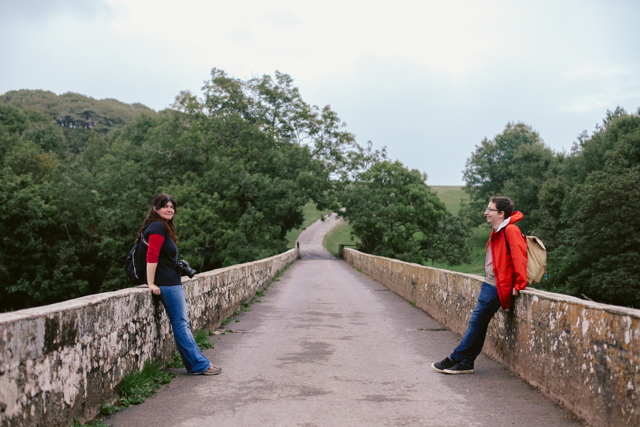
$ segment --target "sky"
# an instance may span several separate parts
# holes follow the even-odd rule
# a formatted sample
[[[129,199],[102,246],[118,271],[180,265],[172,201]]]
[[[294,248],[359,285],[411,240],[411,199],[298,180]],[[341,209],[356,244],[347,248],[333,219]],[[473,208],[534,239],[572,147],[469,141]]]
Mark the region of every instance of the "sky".
[[[375,148],[387,147],[389,157],[428,174],[428,185],[463,185],[462,173],[466,160],[484,138],[492,138],[510,122],[523,122],[533,127],[554,151],[569,150],[582,131],[592,132],[608,111],[620,105],[629,112],[637,112],[640,104],[640,1],[539,0],[423,1],[277,0],[264,1],[170,0],[0,0],[0,94],[17,89],[43,89],[57,93],[74,92],[100,99],[113,98],[129,103],[139,102],[157,110],[168,108],[182,89],[198,94],[214,66],[241,80],[279,71],[290,75],[307,103],[320,106],[331,105],[362,146],[371,140]]]

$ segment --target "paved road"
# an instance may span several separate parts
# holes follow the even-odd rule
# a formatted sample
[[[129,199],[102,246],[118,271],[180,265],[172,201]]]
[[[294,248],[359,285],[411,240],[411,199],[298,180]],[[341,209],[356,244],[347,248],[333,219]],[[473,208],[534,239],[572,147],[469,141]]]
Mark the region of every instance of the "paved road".
[[[180,375],[156,396],[148,399],[144,404],[129,408],[105,420],[112,426],[334,426],[538,426],[577,426],[570,413],[554,406],[532,388],[499,364],[481,355],[476,364],[476,373],[472,375],[444,376],[431,370],[430,363],[447,355],[460,339],[420,310],[357,271],[341,260],[321,259],[303,259],[295,263],[251,308],[250,312],[237,316],[227,327],[240,332],[212,338],[216,348],[204,352],[214,363],[223,367],[222,374],[212,377],[186,375],[185,370],[175,370]]]
[[[336,214],[332,214],[329,216],[325,217],[325,221],[317,221],[314,223],[301,233],[297,241],[300,245],[300,255],[302,259],[337,259],[327,251],[322,244],[324,236],[333,228],[344,221],[341,219],[337,219]]]

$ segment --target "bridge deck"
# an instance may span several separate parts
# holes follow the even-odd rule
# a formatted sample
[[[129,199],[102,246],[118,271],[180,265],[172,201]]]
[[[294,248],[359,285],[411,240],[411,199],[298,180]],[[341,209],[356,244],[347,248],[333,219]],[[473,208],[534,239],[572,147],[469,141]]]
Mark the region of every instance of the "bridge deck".
[[[160,393],[141,405],[127,409],[105,420],[112,426],[204,426],[210,425],[267,426],[509,426],[523,424],[530,426],[580,426],[567,411],[556,407],[528,385],[497,363],[481,355],[476,362],[476,373],[472,375],[444,376],[431,370],[430,363],[448,355],[460,339],[458,335],[446,330],[426,314],[340,260],[322,259],[304,259],[295,263],[286,274],[267,291],[264,298],[226,328],[243,332],[214,337],[215,349],[204,351],[211,361],[224,368],[222,374],[212,377],[186,375],[185,370],[175,370],[180,375]],[[313,258],[324,255],[317,250]]]

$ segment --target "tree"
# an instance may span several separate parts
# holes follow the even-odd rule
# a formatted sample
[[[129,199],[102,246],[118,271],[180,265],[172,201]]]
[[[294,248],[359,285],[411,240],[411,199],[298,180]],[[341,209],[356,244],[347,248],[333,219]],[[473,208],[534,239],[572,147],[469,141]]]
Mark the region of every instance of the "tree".
[[[466,214],[470,218],[477,224],[484,223],[482,213],[491,196],[507,196],[513,199],[516,209],[524,211],[525,217],[520,225],[525,233],[529,226],[527,214],[538,208],[538,194],[546,179],[546,172],[555,161],[553,153],[543,142],[538,133],[529,126],[522,123],[508,123],[503,132],[495,136],[493,140],[484,139],[467,161],[463,175],[466,183],[465,190],[470,194],[470,201]]]
[[[122,265],[155,194],[164,190],[174,195],[178,206],[176,219],[180,252],[200,271],[269,257],[287,249],[286,232],[303,224],[303,206],[311,200],[321,209],[338,209],[337,195],[360,170],[387,154],[357,145],[354,136],[344,130],[344,124],[328,106],[321,109],[304,103],[290,76],[276,72],[275,78],[264,76],[245,81],[228,77],[224,72],[214,69],[199,98],[185,91],[177,97],[174,107],[157,113],[135,104],[129,105],[113,100],[96,101],[73,93],[60,96],[44,91],[12,91],[0,98],[0,178],[0,230],[5,240],[0,252],[0,309],[17,309],[129,286]],[[77,139],[64,138],[82,127],[84,133]],[[6,104],[20,105],[23,111]]]
[[[425,183],[427,176],[416,170],[409,170],[399,162],[382,161],[374,164],[367,170],[358,174],[358,179],[345,190],[342,197],[343,210],[338,214],[350,222],[354,233],[362,242],[358,248],[368,253],[419,263],[429,260],[435,260],[456,263],[467,261],[470,255],[470,248],[467,242],[469,235],[469,229],[460,219],[449,214],[443,204]]]
[[[90,238],[81,225],[84,210],[81,203],[73,197],[74,193],[65,181],[61,159],[56,152],[62,149],[63,136],[59,128],[50,126],[49,119],[39,114],[25,114],[12,107],[0,103],[0,219],[0,232],[3,237],[3,244],[0,248],[0,309],[6,310],[44,304],[82,295],[87,292],[91,265],[83,262],[92,243]],[[64,194],[69,198],[66,205],[60,196]]]
[[[79,152],[90,137],[93,131],[104,135],[112,130],[121,128],[143,112],[150,114],[157,114],[153,110],[139,103],[126,104],[113,99],[96,100],[90,97],[70,92],[60,95],[45,90],[11,90],[0,96],[0,102],[31,113],[36,112],[49,118],[48,122],[60,127],[69,146],[73,152]]]
[[[547,288],[578,296],[585,296],[600,302],[638,307],[640,303],[640,285],[637,278],[640,273],[640,186],[640,118],[636,115],[624,115],[613,119],[597,137],[597,141],[608,141],[607,145],[616,147],[605,153],[604,168],[589,173],[583,183],[576,184],[568,192],[562,203],[561,216],[562,228],[558,239],[560,243],[550,256],[550,281]]]

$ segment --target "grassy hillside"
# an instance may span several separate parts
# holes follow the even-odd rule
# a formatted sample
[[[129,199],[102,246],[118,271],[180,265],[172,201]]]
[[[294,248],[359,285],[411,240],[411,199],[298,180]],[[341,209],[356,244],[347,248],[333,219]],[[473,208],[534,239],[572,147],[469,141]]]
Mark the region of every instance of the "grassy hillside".
[[[473,262],[469,264],[453,265],[445,263],[435,262],[431,262],[427,263],[428,266],[466,273],[484,275],[484,265],[485,245],[488,239],[490,232],[490,227],[487,225],[481,225],[475,229],[476,237],[474,240],[473,257]],[[460,202],[469,200],[468,194],[459,186],[431,186],[441,200],[450,212],[457,214],[460,209]]]
[[[322,212],[317,210],[314,203],[310,202],[305,205],[303,209],[304,211],[304,217],[305,219],[301,228],[292,230],[286,234],[286,238],[289,244],[288,248],[293,248],[297,239],[301,232],[322,217],[322,216],[330,213],[330,211],[326,211]]]
[[[328,252],[337,257],[338,257],[338,251],[339,243],[341,242],[348,245],[354,245],[360,242],[356,237],[353,241],[350,234],[352,228],[348,222],[345,222],[334,228],[331,232],[326,235],[323,241],[323,245]]]
[[[152,115],[159,114],[151,109],[139,103],[128,104],[112,99],[97,100],[90,97],[70,92],[60,95],[45,90],[28,90],[24,89],[10,91],[0,96],[0,102],[7,104],[22,110],[35,110],[51,117],[62,129],[71,149],[76,152],[80,150],[94,131],[105,135],[111,130],[121,128],[144,112]]]
[[[429,186],[434,191],[435,191],[438,197],[445,205],[447,209],[454,214],[458,213],[460,209],[460,205],[461,201],[469,201],[469,195],[465,192],[461,186]]]

